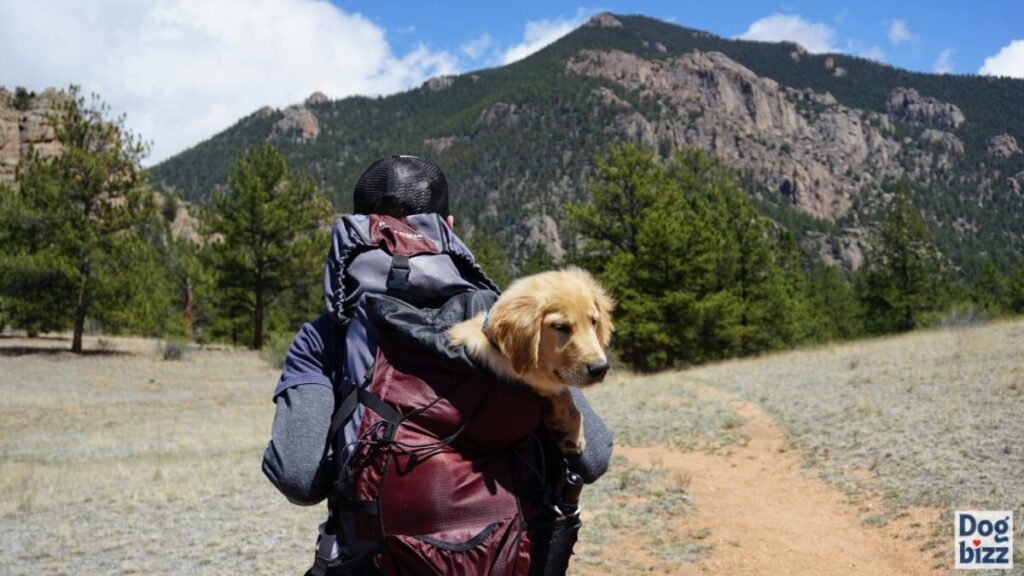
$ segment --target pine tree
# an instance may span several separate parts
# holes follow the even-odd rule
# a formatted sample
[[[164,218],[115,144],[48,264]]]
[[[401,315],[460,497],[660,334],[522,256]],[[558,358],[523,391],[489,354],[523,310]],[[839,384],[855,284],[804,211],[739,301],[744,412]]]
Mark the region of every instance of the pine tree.
[[[912,330],[921,323],[923,314],[937,309],[940,303],[944,281],[944,269],[941,258],[932,240],[931,234],[920,212],[912,203],[902,182],[897,184],[893,198],[880,231],[868,251],[865,304],[868,326],[873,332],[905,331]]]
[[[751,354],[793,344],[799,338],[797,304],[801,295],[792,277],[783,269],[781,252],[770,223],[759,216],[740,191],[735,175],[698,150],[683,151],[667,165],[659,164],[651,153],[629,145],[611,149],[606,157],[599,160],[596,178],[589,183],[593,201],[567,207],[576,232],[586,238],[578,262],[594,271],[617,298],[615,346],[624,360],[639,370],[653,370],[742,354]]]
[[[597,158],[596,177],[587,184],[591,201],[567,206],[567,212],[575,230],[586,239],[578,263],[594,272],[615,295],[617,302],[617,331],[615,345],[625,361],[637,370],[652,370],[673,364],[669,353],[673,347],[670,334],[665,330],[661,296],[663,284],[655,284],[651,275],[664,270],[656,263],[645,266],[642,260],[659,257],[655,249],[642,251],[652,236],[652,217],[660,212],[654,209],[660,202],[670,204],[664,197],[668,189],[667,175],[663,167],[656,162],[652,152],[629,144],[609,149],[607,157]],[[660,215],[668,216],[671,211],[661,210]],[[669,235],[656,235],[660,239]]]
[[[258,349],[263,345],[269,308],[277,305],[305,308],[311,305],[305,296],[296,298],[296,294],[309,292],[310,285],[315,285],[327,245],[326,226],[333,212],[330,202],[318,190],[312,179],[302,175],[291,175],[285,159],[269,144],[260,144],[249,149],[239,157],[229,172],[227,189],[217,192],[203,221],[205,235],[214,238],[208,248],[210,263],[216,274],[218,320],[213,329],[238,341],[248,340],[251,348]],[[297,316],[307,316],[316,310],[303,310]]]
[[[522,277],[556,269],[557,265],[554,259],[543,245],[538,245],[529,250],[526,258],[519,268],[518,277]]]
[[[1013,267],[1010,272],[1008,284],[1008,301],[1010,310],[1016,314],[1024,314],[1024,258],[1021,258]]]
[[[506,288],[511,280],[510,265],[509,260],[504,248],[495,238],[484,233],[477,227],[465,239],[467,246],[473,255],[476,262],[496,285],[500,288]]]
[[[971,298],[977,304],[990,316],[999,316],[1011,309],[1009,278],[990,260],[985,260],[982,266],[977,280],[971,288]]]
[[[805,296],[811,309],[811,322],[813,333],[811,341],[822,342],[834,340],[847,340],[860,336],[863,331],[862,311],[853,286],[836,267],[826,266],[810,270],[805,287]]]
[[[0,245],[5,246],[0,256],[0,289],[10,321],[30,332],[73,328],[72,352],[82,352],[82,336],[87,319],[127,328],[145,319],[152,320],[150,313],[156,306],[148,291],[155,265],[151,250],[142,237],[157,218],[152,193],[144,187],[146,175],[139,164],[147,149],[124,125],[124,119],[109,120],[109,109],[94,95],[89,104],[74,85],[56,105],[48,118],[61,145],[61,155],[45,160],[33,149],[18,167],[16,178],[17,187],[0,190]]]
[[[656,163],[653,152],[645,150],[634,144],[628,144],[610,148],[606,156],[596,160],[596,176],[587,185],[590,198],[588,202],[572,204],[567,207],[567,213],[574,225],[587,239],[588,268],[598,270],[602,268],[603,256],[618,252],[635,255],[638,249],[638,238],[642,222],[667,186],[667,175],[665,169]]]

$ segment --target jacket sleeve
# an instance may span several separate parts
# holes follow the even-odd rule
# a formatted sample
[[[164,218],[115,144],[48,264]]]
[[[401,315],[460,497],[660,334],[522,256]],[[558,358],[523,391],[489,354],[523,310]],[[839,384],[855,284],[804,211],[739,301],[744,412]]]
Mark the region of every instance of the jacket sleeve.
[[[586,442],[584,452],[572,462],[572,469],[582,476],[586,484],[592,483],[602,476],[607,470],[610,463],[613,447],[613,435],[604,422],[596,413],[578,388],[570,388],[574,403],[583,417],[584,435]]]
[[[323,316],[314,322],[305,324],[296,336],[289,350],[283,371],[274,396],[276,408],[270,441],[265,451],[262,466],[265,475],[291,502],[301,505],[313,505],[326,498],[333,482],[334,465],[327,456],[327,440],[334,408],[334,395],[331,374],[325,367],[324,361],[335,344],[337,328],[327,317]]]

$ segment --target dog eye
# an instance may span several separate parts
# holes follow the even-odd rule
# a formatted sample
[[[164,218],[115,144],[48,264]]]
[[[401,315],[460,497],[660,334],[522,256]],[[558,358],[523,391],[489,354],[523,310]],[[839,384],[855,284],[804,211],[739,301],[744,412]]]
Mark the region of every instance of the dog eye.
[[[595,326],[598,324],[598,318],[596,317],[592,317],[591,320],[592,325]]]
[[[567,334],[571,332],[571,325],[564,323],[555,323],[550,326],[554,329],[560,332]]]

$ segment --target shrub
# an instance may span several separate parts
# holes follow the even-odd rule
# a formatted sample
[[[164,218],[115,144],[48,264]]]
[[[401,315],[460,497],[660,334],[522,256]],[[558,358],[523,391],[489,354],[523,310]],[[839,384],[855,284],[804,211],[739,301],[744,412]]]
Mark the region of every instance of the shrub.
[[[264,345],[260,351],[260,356],[274,367],[280,369],[284,367],[285,360],[292,341],[292,334],[284,332],[271,332],[265,340]]]
[[[98,350],[103,353],[111,353],[115,352],[117,348],[116,343],[106,338],[100,337],[96,342]]]
[[[161,356],[164,360],[175,361],[184,359],[187,354],[191,351],[191,344],[187,339],[180,337],[171,337],[161,341],[158,346]]]
[[[15,90],[15,93],[13,101],[13,107],[19,111],[24,111],[28,110],[32,98],[34,98],[35,94],[30,92],[23,87],[18,86]]]

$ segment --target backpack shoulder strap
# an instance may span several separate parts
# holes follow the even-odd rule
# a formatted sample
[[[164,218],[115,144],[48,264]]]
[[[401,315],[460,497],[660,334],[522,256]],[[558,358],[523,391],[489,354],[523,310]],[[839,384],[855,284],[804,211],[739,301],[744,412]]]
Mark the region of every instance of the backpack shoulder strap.
[[[384,437],[389,440],[393,435],[395,427],[401,422],[402,416],[399,412],[372,393],[366,386],[356,386],[349,392],[341,403],[335,410],[328,435],[329,445],[333,445],[338,431],[352,415],[360,404],[372,410],[388,423],[389,428]],[[373,368],[367,372],[367,381],[372,380]]]

